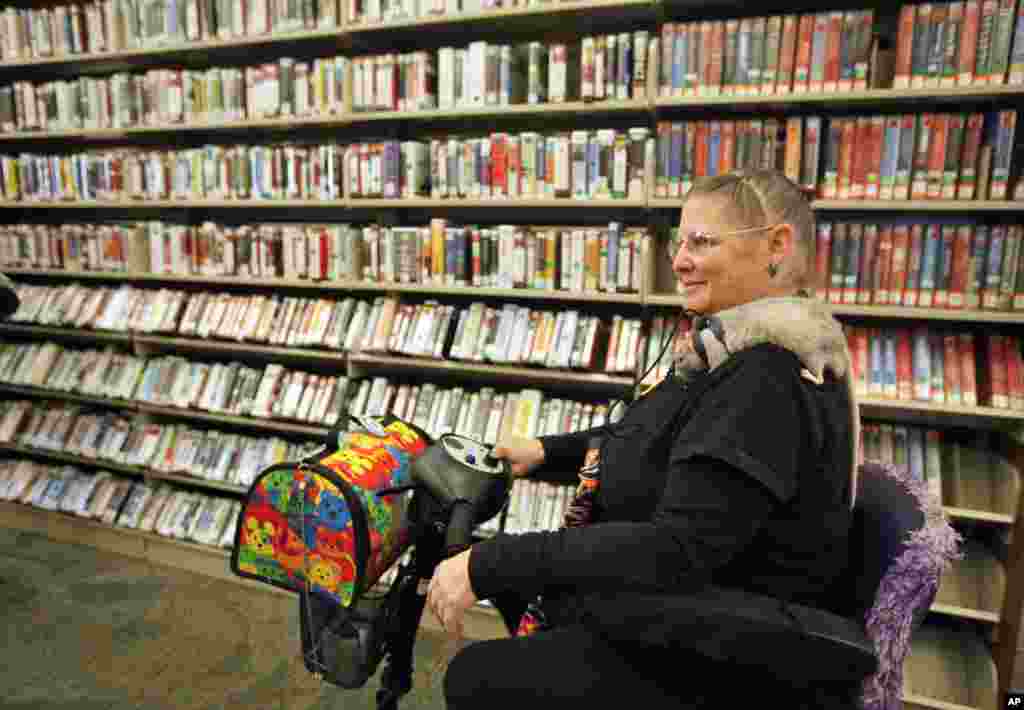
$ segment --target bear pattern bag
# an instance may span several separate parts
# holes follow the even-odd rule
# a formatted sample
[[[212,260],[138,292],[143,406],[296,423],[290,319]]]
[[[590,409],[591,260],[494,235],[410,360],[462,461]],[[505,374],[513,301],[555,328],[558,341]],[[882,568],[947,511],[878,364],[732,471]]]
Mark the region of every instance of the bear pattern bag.
[[[411,484],[411,462],[432,443],[428,434],[411,424],[389,415],[381,417],[350,418],[349,431],[332,432],[327,448],[298,462],[276,464],[263,471],[253,482],[238,518],[231,567],[235,574],[296,592],[308,592],[324,601],[349,608],[400,558],[410,543],[407,515],[408,498],[403,489]]]

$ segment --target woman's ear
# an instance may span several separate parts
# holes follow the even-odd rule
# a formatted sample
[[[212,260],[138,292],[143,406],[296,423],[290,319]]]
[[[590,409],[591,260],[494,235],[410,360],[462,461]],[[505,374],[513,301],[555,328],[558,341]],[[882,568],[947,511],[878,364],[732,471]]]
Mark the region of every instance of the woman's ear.
[[[776,258],[776,263],[786,260],[793,253],[795,238],[795,231],[793,226],[788,223],[781,223],[772,229],[769,236],[769,250],[771,255]]]

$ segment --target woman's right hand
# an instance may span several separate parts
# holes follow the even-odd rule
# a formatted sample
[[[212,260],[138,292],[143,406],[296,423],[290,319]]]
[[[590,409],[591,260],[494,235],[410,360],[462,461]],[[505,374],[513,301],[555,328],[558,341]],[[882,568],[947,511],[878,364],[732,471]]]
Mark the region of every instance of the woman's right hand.
[[[511,472],[514,477],[524,477],[544,462],[545,456],[543,446],[539,439],[514,436],[509,436],[498,441],[492,452],[493,457],[506,460],[510,463]]]

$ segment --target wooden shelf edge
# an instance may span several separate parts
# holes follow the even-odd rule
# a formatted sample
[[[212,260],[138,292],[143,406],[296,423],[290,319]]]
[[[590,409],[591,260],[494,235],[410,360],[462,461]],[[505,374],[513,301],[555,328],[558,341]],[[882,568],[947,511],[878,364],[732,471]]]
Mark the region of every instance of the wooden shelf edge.
[[[978,522],[992,523],[1004,525],[1013,525],[1015,521],[1014,517],[1009,515],[984,511],[974,510],[956,507],[944,506],[944,510],[947,516],[953,519],[959,519]]]
[[[652,0],[585,0],[581,2],[563,2],[529,7],[501,9],[478,13],[439,15],[435,17],[362,24],[353,23],[346,25],[347,31],[354,35],[401,29],[427,28],[442,24],[458,24],[508,19],[516,17],[575,13],[591,10],[649,6],[653,10],[658,4]]]
[[[348,201],[349,209],[365,209],[380,208],[403,209],[430,208],[484,208],[499,207],[520,209],[533,208],[615,209],[645,209],[648,203],[643,199],[585,199],[563,198],[533,198],[439,199],[422,197],[412,198],[371,198],[351,197]]]
[[[975,407],[957,406],[905,400],[872,398],[858,395],[858,402],[861,407],[897,410],[908,412],[915,412],[948,415],[987,418],[997,420],[1024,421],[1024,411],[1013,410],[979,406]]]
[[[1020,212],[1024,211],[1024,201],[972,200],[832,200],[816,199],[811,202],[812,209],[819,211],[887,211],[910,212]],[[652,209],[679,209],[682,201],[678,198],[649,198],[646,205]]]
[[[993,624],[998,624],[1001,616],[997,613],[944,604],[934,603],[929,610],[934,613],[941,614],[958,618],[967,619]]]
[[[241,341],[218,340],[186,337],[149,335],[133,335],[131,340],[138,344],[185,349],[287,357],[345,364],[346,353],[312,349],[305,347],[288,347],[263,345]]]
[[[655,108],[709,107],[725,105],[804,104],[856,103],[934,99],[979,98],[1024,95],[1024,85],[1000,84],[957,87],[935,87],[920,89],[904,89],[882,88],[841,92],[816,92],[733,95],[671,97],[659,97],[652,102]]]
[[[153,469],[115,462],[107,459],[95,459],[48,449],[41,449],[11,442],[0,442],[0,453],[5,452],[40,457],[73,465],[80,465],[107,470],[128,475],[140,476],[149,479],[180,483],[213,491],[243,494],[247,492],[248,487],[181,474],[166,473]]]
[[[352,365],[360,365],[374,367],[396,367],[429,370],[439,372],[454,372],[462,374],[476,374],[501,376],[557,382],[566,382],[620,388],[632,386],[632,378],[592,373],[583,373],[564,370],[470,363],[455,361],[430,359],[425,357],[399,356],[360,352],[350,354],[349,361]]]
[[[8,333],[13,334],[36,335],[48,337],[73,338],[103,342],[111,342],[128,343],[132,338],[131,334],[113,331],[101,331],[67,327],[48,326],[2,321],[0,325],[0,334]]]
[[[158,57],[163,55],[202,50],[221,49],[254,46],[303,40],[341,38],[349,34],[345,28],[339,28],[304,30],[284,33],[239,38],[180,43],[142,49],[122,50],[111,52],[63,55],[52,57],[0,62],[0,71],[14,69],[69,63],[94,63],[143,57]]]
[[[276,420],[220,414],[198,410],[184,409],[141,402],[135,402],[134,406],[140,412],[165,416],[202,421],[227,424],[233,424],[283,433],[306,435],[316,437],[327,436],[328,428]]]
[[[0,382],[0,392],[7,392],[27,397],[33,397],[47,399],[52,399],[111,408],[115,408],[127,410],[136,410],[135,403],[127,400],[120,400],[90,395],[86,395],[58,390],[47,389],[38,387],[18,385]]]

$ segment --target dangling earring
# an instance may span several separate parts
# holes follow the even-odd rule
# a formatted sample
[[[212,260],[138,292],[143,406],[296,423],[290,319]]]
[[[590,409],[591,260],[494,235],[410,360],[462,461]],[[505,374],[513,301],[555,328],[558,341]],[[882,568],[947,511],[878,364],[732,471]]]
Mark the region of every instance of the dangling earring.
[[[770,278],[774,278],[777,274],[779,269],[778,265],[774,263],[770,263],[768,267],[768,271]]]

